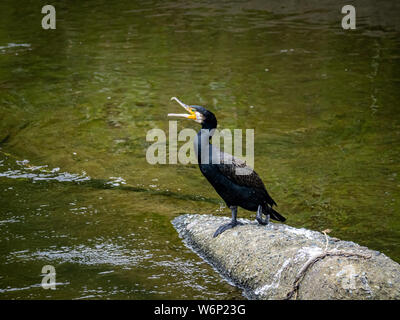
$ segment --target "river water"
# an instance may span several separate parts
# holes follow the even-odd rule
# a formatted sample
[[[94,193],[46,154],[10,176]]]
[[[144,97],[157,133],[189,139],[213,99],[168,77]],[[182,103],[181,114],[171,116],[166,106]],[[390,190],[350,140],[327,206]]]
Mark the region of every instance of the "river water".
[[[400,71],[399,4],[394,1],[352,1],[357,10],[357,30],[343,30],[341,8],[337,1],[267,1],[195,1],[83,1],[53,1],[57,14],[56,30],[43,30],[41,7],[36,1],[6,0],[0,6],[0,299],[198,299],[243,299],[242,292],[225,281],[207,264],[185,247],[171,224],[173,218],[186,212],[230,216],[230,212],[194,164],[148,164],[145,152],[152,143],[145,140],[147,132],[155,127],[169,132],[167,113],[182,111],[169,97],[176,96],[186,103],[205,106],[216,114],[221,129],[255,129],[255,167],[290,226],[319,230],[332,229],[330,235],[379,250],[400,263]],[[56,269],[56,290],[43,290],[41,268],[50,264]],[[199,127],[194,123],[179,121],[178,129]],[[239,209],[239,217],[254,219],[254,213]]]

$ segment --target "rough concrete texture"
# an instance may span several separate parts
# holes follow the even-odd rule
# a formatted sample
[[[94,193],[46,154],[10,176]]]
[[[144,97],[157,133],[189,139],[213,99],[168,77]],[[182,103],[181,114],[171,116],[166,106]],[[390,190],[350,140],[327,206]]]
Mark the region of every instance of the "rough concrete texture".
[[[229,281],[243,289],[246,297],[250,299],[400,299],[400,265],[383,254],[347,241],[341,241],[322,233],[305,229],[298,229],[283,224],[271,223],[267,226],[262,226],[257,223],[242,219],[237,219],[244,224],[226,231],[217,237],[213,238],[214,231],[222,224],[229,222],[229,218],[217,217],[210,215],[183,215],[174,219],[172,223],[187,245],[213,266]]]

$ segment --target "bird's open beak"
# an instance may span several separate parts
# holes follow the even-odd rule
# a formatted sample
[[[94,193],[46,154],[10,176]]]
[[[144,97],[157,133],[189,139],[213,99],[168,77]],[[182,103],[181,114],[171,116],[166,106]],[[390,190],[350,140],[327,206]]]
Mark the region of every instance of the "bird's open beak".
[[[178,99],[176,97],[172,97],[171,100],[174,100],[180,104],[189,114],[183,114],[169,113],[168,116],[181,117],[189,119],[196,120],[196,113],[194,109],[187,105],[183,103]]]

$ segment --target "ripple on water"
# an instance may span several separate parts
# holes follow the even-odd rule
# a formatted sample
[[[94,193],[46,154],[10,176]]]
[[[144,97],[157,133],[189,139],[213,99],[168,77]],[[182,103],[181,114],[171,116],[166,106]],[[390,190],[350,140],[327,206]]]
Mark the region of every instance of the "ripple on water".
[[[83,245],[83,244],[70,247],[63,247],[56,249],[39,250],[32,252],[26,251],[22,251],[10,253],[10,257],[9,261],[22,260],[39,260],[56,261],[60,263],[66,263],[64,262],[75,263],[85,265],[105,265],[103,264],[118,266],[134,266],[153,257],[149,250],[142,249],[142,250],[127,248],[123,246],[112,243],[102,243],[92,246]]]
[[[28,48],[28,50],[32,50],[31,47],[31,45],[27,43],[20,43],[22,44],[14,43],[8,43],[7,45],[1,46],[0,45],[0,49],[1,53],[6,53],[10,50],[8,49],[23,48]]]
[[[57,167],[50,170],[47,165],[38,166],[34,166],[29,164],[30,160],[16,160],[15,163],[17,164],[18,168],[9,169],[0,173],[0,177],[3,177],[13,179],[29,179],[33,181],[47,181],[70,182],[75,182],[94,181],[84,170],[81,174],[65,172],[60,172],[60,168]],[[114,187],[118,187],[122,185],[126,185],[126,180],[121,177],[115,177],[113,176],[104,182],[104,184]],[[0,167],[4,167],[3,159],[0,163]]]
[[[15,162],[19,168],[13,169],[9,168],[5,171],[0,173],[0,177],[3,177],[13,179],[30,179],[33,181],[49,181],[53,180],[61,182],[79,182],[91,180],[91,177],[87,175],[85,171],[80,174],[71,173],[67,172],[60,172],[60,168],[47,169],[48,165],[37,166],[33,166],[28,163],[31,161],[24,159],[26,160],[16,160]],[[0,166],[4,166],[3,160]],[[122,178],[119,179],[123,180]]]

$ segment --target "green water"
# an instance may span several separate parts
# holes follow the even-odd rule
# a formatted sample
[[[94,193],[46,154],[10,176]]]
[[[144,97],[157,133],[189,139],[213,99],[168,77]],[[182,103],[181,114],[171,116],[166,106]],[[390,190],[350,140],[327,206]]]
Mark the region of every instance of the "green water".
[[[332,229],[331,235],[379,250],[400,263],[400,70],[399,5],[388,1],[366,1],[352,2],[357,9],[357,30],[345,31],[341,28],[341,5],[336,1],[310,1],[290,6],[281,1],[224,1],[217,4],[212,1],[191,2],[187,1],[52,1],[57,11],[57,30],[41,29],[41,5],[36,1],[6,0],[0,6],[0,299],[39,298],[74,299],[94,298],[109,299],[243,299],[241,291],[227,283],[206,263],[184,246],[169,221],[182,213],[200,213],[230,216],[229,212],[195,165],[149,165],[145,157],[149,143],[145,139],[147,131],[154,128],[168,130],[167,112],[180,112],[179,106],[168,99],[175,95],[187,103],[206,106],[216,114],[221,128],[255,129],[255,166],[289,225],[317,230]],[[56,268],[57,290],[41,289],[41,268],[48,263]],[[239,217],[254,219],[254,213],[239,209]],[[178,128],[198,128],[196,124],[182,121]]]

